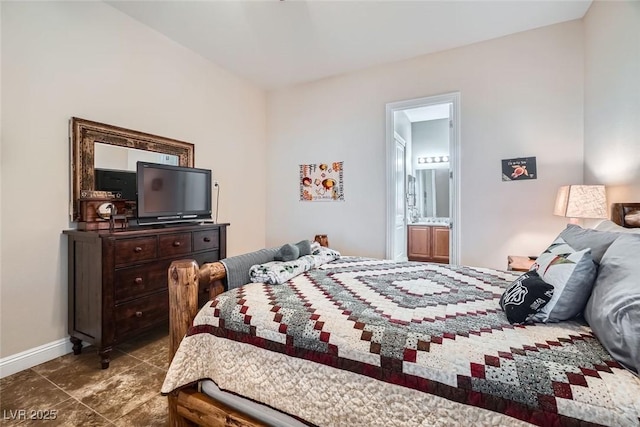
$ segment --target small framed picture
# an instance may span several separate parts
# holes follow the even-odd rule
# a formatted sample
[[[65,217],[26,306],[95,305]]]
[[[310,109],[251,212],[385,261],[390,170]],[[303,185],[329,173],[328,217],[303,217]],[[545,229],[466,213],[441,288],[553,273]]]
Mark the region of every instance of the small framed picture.
[[[537,179],[536,157],[521,157],[523,158],[503,159],[502,162],[502,181],[515,181],[533,179]]]

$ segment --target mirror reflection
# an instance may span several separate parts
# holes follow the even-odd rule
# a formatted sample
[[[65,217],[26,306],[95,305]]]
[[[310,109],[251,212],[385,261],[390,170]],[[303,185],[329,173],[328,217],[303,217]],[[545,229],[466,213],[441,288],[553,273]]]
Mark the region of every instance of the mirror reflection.
[[[135,200],[137,191],[136,176],[136,162],[141,161],[172,165],[178,165],[178,156],[168,154],[151,152],[143,150],[100,143],[95,143],[95,150],[94,166],[95,180],[95,190],[108,191],[121,194],[122,199],[127,200]]]
[[[415,171],[416,175],[415,183],[416,191],[416,207],[418,217],[449,217],[449,168],[445,169],[420,169]]]
[[[172,165],[178,165],[179,157],[174,155],[147,151],[133,148],[110,145],[102,143],[96,143],[95,148],[94,169],[102,169],[126,171],[136,171],[136,163],[140,161]]]

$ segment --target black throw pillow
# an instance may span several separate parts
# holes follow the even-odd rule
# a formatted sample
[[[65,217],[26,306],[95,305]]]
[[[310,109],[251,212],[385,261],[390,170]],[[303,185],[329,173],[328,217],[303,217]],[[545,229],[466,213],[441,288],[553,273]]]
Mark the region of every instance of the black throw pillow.
[[[554,287],[541,279],[536,271],[530,271],[525,273],[515,280],[503,294],[500,299],[500,305],[505,313],[508,320],[511,324],[522,324],[526,322],[545,305],[549,302],[553,295]]]

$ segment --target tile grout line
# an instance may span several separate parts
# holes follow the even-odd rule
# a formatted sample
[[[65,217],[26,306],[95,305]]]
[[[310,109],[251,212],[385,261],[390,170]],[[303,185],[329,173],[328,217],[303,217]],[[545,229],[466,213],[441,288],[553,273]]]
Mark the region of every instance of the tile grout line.
[[[48,378],[38,372],[32,371],[43,378],[57,388],[66,394],[71,399],[67,399],[59,403],[67,402],[69,400],[73,400],[78,403],[79,403],[105,420],[111,424],[115,424],[111,420],[105,417],[97,411],[90,407],[80,400],[74,397],[61,387],[56,384]]]
[[[123,354],[141,362],[121,372],[122,373],[126,372],[135,368],[139,366],[144,363],[145,364],[166,373],[164,368],[159,367],[150,363],[149,362],[126,351],[118,348],[114,348],[114,351],[118,351]],[[149,399],[145,400],[138,406],[130,411],[126,413],[121,415],[113,420],[107,418],[91,408],[82,402],[81,403],[98,414],[111,423],[115,425],[116,421],[121,419],[158,396],[152,395]],[[158,394],[161,395],[161,394],[158,390]]]
[[[162,395],[159,390],[141,403],[135,408],[123,414],[112,420],[101,413],[70,393],[43,374],[31,368],[27,369],[38,376],[43,379],[48,383],[54,386],[54,388],[61,391],[67,398],[55,404],[58,407],[62,405],[69,406],[79,403],[83,407],[88,409],[91,413],[95,413],[101,419],[105,421],[111,426],[115,426],[117,421],[130,414],[157,397]],[[147,360],[143,359],[139,356],[136,356],[120,348],[114,348],[113,350],[123,355],[133,358],[137,362],[135,365],[123,370],[118,374],[127,372],[141,366],[144,363],[146,367],[151,367],[159,373],[166,373],[167,368],[158,366]],[[156,356],[155,354],[151,359]]]
[[[79,400],[78,401],[79,403],[87,408],[96,414],[100,417],[107,421],[109,424],[114,425],[115,425],[115,422],[111,420],[86,404],[83,402]]]
[[[152,364],[145,360],[135,356],[122,350],[118,350],[125,354],[147,365],[157,369],[165,373],[166,374],[165,369]],[[116,421],[123,418],[137,409],[141,407],[145,404],[149,402],[153,399],[158,397],[154,395],[143,401],[139,406],[124,414],[117,418]],[[158,395],[162,396],[159,390]]]

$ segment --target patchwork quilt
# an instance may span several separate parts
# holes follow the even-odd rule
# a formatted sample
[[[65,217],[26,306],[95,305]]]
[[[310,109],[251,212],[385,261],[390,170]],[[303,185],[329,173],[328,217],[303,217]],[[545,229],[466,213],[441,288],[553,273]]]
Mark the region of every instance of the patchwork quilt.
[[[613,360],[584,323],[576,321],[533,325],[511,325],[498,305],[501,294],[518,275],[490,269],[408,262],[403,263],[354,257],[345,257],[298,275],[282,285],[250,284],[224,293],[201,309],[175,356],[161,391],[167,393],[178,387],[208,377],[223,388],[297,416],[315,425],[445,425],[467,423],[475,425],[517,425],[520,421],[545,426],[574,425],[640,426],[640,380]]]

